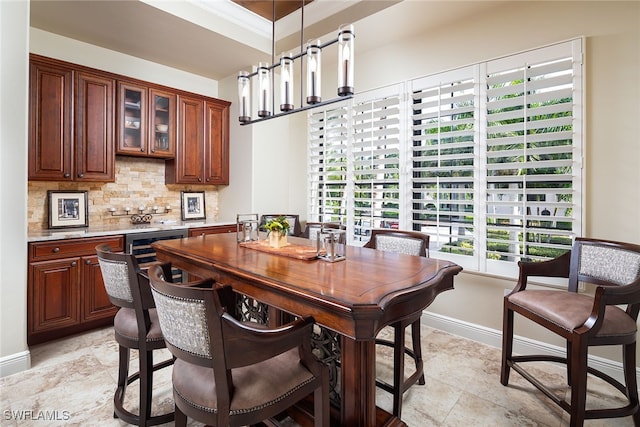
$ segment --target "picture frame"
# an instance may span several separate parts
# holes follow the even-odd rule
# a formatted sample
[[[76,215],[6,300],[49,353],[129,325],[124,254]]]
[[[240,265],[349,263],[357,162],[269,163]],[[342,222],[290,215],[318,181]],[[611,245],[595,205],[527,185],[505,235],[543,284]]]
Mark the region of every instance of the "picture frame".
[[[48,225],[49,229],[64,228],[88,227],[88,191],[80,191],[68,190],[64,191],[48,190]]]
[[[205,191],[181,191],[181,205],[182,219],[183,221],[194,220],[201,220],[206,219]]]

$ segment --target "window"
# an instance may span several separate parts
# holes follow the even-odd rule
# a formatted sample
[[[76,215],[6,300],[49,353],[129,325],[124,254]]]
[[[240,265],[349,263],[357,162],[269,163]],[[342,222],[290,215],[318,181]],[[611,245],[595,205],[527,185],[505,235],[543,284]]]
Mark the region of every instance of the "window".
[[[431,235],[431,256],[450,259],[467,269],[513,276],[517,270],[516,261],[523,259],[539,260],[554,257],[571,248],[572,239],[582,233],[582,42],[578,39],[438,74],[358,95],[338,109],[311,113],[309,166],[312,174],[311,187],[310,220],[340,220],[347,224],[351,243],[367,242],[370,228],[397,228],[421,231]],[[340,188],[329,194],[327,183],[334,179]],[[334,120],[340,122],[339,132],[332,132]]]

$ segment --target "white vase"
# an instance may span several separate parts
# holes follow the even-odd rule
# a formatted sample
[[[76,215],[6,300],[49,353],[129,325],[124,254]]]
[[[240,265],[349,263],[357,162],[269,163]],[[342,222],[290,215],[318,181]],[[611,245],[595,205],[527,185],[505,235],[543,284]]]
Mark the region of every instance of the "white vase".
[[[287,243],[287,235],[286,233],[282,233],[279,231],[272,231],[268,233],[269,245],[270,246],[274,248],[279,248],[285,246]]]

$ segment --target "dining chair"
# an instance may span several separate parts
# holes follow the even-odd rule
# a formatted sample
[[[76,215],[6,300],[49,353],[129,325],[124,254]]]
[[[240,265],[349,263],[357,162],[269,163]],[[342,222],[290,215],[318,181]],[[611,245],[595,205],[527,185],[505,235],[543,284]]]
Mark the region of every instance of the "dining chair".
[[[261,216],[259,227],[260,230],[264,231],[264,226],[267,221],[274,219],[280,216],[284,216],[288,221],[290,225],[289,234],[290,235],[298,237],[301,236],[302,232],[299,217],[299,215],[295,214],[266,214]]]
[[[376,385],[386,391],[393,394],[393,414],[400,418],[402,409],[402,399],[404,392],[416,383],[424,385],[425,381],[421,345],[421,319],[422,311],[418,311],[390,325],[394,332],[394,341],[377,338],[376,344],[394,348],[393,385],[380,379],[376,379]],[[409,255],[428,257],[429,235],[415,231],[388,229],[372,229],[370,239],[363,247]],[[415,361],[415,372],[406,379],[404,377],[404,354],[408,355]],[[411,325],[412,348],[407,348],[405,344],[405,329]]]
[[[107,294],[111,303],[120,308],[114,318],[114,328],[115,338],[119,346],[119,361],[117,385],[114,395],[114,416],[130,424],[148,426],[168,423],[174,419],[173,412],[151,417],[152,401],[153,377],[154,371],[173,365],[173,357],[153,365],[153,351],[166,348],[165,341],[162,335],[149,285],[148,278],[142,274],[135,256],[123,253],[113,253],[108,243],[95,247]],[[124,408],[124,403],[127,386],[137,380],[139,384],[139,402],[138,415]],[[138,350],[139,370],[129,375],[130,349]],[[167,263],[161,267],[170,277],[172,268]]]
[[[186,426],[187,417],[206,424],[219,427],[251,425],[271,419],[312,394],[314,402],[313,414],[315,427],[329,426],[329,386],[328,369],[316,359],[311,350],[311,332],[314,322],[312,317],[305,317],[277,328],[270,329],[238,321],[232,315],[235,297],[230,286],[211,286],[212,280],[203,280],[201,286],[183,287],[165,281],[165,273],[158,265],[149,268],[149,276],[161,326],[169,350],[176,358],[172,374],[175,406],[175,426]]]
[[[640,308],[640,245],[596,239],[576,238],[572,250],[554,259],[540,262],[519,262],[519,279],[514,289],[504,298],[502,360],[500,382],[507,387],[512,368],[530,382],[556,404],[570,415],[570,426],[582,426],[585,419],[594,419],[633,416],[635,426],[640,426],[640,416],[636,375],[636,347],[637,319]],[[513,355],[514,313],[519,314],[563,338],[566,343],[566,354],[561,356],[553,355]],[[622,345],[624,384],[588,364],[588,349],[592,346],[607,346]],[[625,406],[586,410],[588,373],[610,384],[623,394],[629,404]],[[537,361],[556,362],[567,366],[567,382],[571,389],[570,401],[566,400],[522,365]],[[528,280],[533,277],[551,277],[568,278],[568,289],[528,289]],[[590,284],[592,288],[589,292],[580,292],[580,284]]]

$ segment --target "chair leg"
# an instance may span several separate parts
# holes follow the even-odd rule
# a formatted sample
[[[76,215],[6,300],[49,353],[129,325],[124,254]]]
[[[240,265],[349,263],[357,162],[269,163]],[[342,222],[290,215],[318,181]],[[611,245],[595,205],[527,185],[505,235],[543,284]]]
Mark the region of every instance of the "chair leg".
[[[116,391],[114,396],[114,400],[119,402],[121,406],[124,399],[127,385],[127,379],[129,374],[130,352],[129,348],[119,345],[119,362],[118,373],[117,386]],[[113,417],[117,418],[116,412],[114,411]]]
[[[633,414],[634,426],[640,426],[640,412],[638,391],[635,371],[636,369],[636,343],[635,342],[623,346],[623,367],[627,392],[627,396],[630,404],[636,407],[636,412]]]
[[[411,324],[412,332],[412,340],[413,350],[415,355],[415,359],[416,371],[420,371],[422,372],[418,381],[418,385],[426,385],[425,379],[421,347],[421,327],[420,318],[416,321]]]
[[[140,376],[139,381],[140,394],[139,399],[139,414],[140,426],[145,426],[151,415],[152,394],[153,386],[153,351],[145,351],[141,349],[139,351]]]
[[[175,423],[174,421],[175,427],[186,427],[187,423],[187,416],[181,411],[177,405],[175,407]]]
[[[509,381],[510,367],[509,362],[512,356],[513,338],[513,329],[514,315],[513,311],[509,309],[507,305],[508,303],[505,297],[504,304],[503,322],[502,351],[501,374],[501,382],[502,386],[507,386]]]
[[[570,427],[576,427],[583,426],[585,418],[586,402],[587,374],[587,345],[582,342],[583,341],[574,337],[571,341],[571,359],[567,360],[570,366],[571,377],[570,381],[571,387],[571,402]]]

